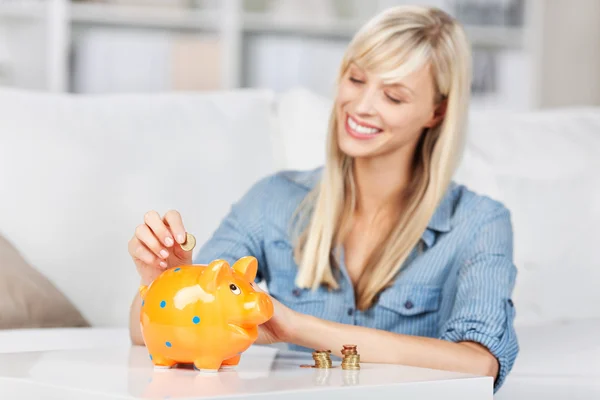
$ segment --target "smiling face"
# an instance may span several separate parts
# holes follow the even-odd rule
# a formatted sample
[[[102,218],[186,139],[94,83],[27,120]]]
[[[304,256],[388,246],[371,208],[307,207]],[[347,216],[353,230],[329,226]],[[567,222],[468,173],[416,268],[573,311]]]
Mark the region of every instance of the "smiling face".
[[[384,82],[376,73],[364,69],[355,63],[351,63],[340,80],[335,104],[338,124],[337,135],[340,150],[348,156],[358,158],[370,158],[399,152],[408,149],[414,149],[424,128],[434,126],[440,119],[436,113],[436,90],[430,67],[426,65],[405,76],[401,81],[394,83]]]

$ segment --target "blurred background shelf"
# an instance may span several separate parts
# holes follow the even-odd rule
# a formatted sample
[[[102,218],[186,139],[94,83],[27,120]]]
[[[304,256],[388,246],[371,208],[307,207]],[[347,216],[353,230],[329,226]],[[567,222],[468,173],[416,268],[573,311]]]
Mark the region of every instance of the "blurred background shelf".
[[[314,20],[298,18],[282,18],[278,16],[254,12],[255,13],[244,13],[243,20],[243,31],[250,33],[273,34],[286,34],[300,36],[327,38],[338,38],[350,40],[366,20],[362,19],[338,20]],[[473,45],[482,48],[507,49],[521,49],[524,44],[524,37],[525,33],[522,28],[512,27],[477,26],[465,25],[465,30]]]
[[[453,15],[462,23],[473,46],[473,106],[526,110],[553,105],[587,104],[596,101],[596,86],[600,92],[600,52],[589,50],[600,48],[600,1],[594,0],[204,0],[0,0],[0,86],[75,93],[148,92],[179,90],[190,91],[261,87],[282,91],[300,85],[326,96],[333,95],[335,76],[346,46],[364,22],[383,9],[397,4],[424,4],[439,7]]]
[[[0,1],[0,24],[3,18],[4,19],[24,20],[33,19],[40,19],[46,17],[46,3],[41,0],[12,0],[10,1]]]
[[[318,20],[312,20],[304,18],[285,18],[275,15],[267,15],[257,12],[246,12],[243,16],[243,31],[249,33],[274,34],[289,34],[301,36],[319,37],[324,39],[333,38],[350,39],[357,31],[365,21],[363,19],[341,20],[332,19]]]
[[[75,3],[70,5],[70,19],[73,23],[92,25],[99,25],[122,26],[136,28],[148,28],[194,30],[211,30],[215,31],[219,29],[219,12],[211,10],[191,10],[183,8],[169,7],[155,7],[128,5],[118,5],[99,3]]]
[[[523,28],[509,27],[497,27],[481,26],[465,25],[464,28],[473,46],[483,48],[498,49],[521,50],[525,44],[525,32]]]

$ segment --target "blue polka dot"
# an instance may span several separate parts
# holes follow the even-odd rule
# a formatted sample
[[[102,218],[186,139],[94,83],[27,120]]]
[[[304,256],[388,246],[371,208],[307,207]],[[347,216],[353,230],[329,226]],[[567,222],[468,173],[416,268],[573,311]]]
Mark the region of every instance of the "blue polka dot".
[[[171,342],[167,341],[166,344],[166,346],[170,348],[172,346]]]
[[[143,300],[141,305],[144,306],[145,302],[145,300]]]
[[[180,270],[182,268],[177,267],[179,268],[174,269],[174,272],[176,272]]]
[[[200,318],[198,316],[194,316],[193,318],[193,322],[194,324],[198,324],[200,322]]]
[[[161,300],[160,307],[163,308],[166,306],[166,302],[164,299],[162,302]]]
[[[151,354],[149,356],[150,360],[153,360],[153,358]]]

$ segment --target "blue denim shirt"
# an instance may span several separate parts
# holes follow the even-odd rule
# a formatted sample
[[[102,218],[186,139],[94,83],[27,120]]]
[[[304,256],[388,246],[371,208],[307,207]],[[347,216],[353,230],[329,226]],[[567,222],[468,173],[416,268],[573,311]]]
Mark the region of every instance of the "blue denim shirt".
[[[394,284],[379,295],[374,306],[365,311],[356,310],[353,287],[346,270],[342,254],[339,280],[341,290],[333,291],[321,288],[316,291],[294,287],[297,265],[293,258],[293,249],[289,234],[290,219],[301,201],[319,181],[321,168],[310,171],[283,171],[261,179],[233,206],[212,237],[204,244],[195,258],[194,263],[206,264],[220,257],[231,263],[243,256],[251,255],[257,258],[259,265],[257,280],[265,280],[270,294],[287,306],[302,313],[341,323],[369,327],[402,334],[424,336],[455,342],[470,341],[482,344],[499,360],[500,368],[495,390],[501,386],[514,363],[519,349],[513,325],[515,310],[511,298],[517,271],[513,263],[513,238],[509,211],[501,204],[487,197],[475,194],[463,186],[452,183],[421,237],[421,241],[406,261]],[[294,346],[290,347],[297,350],[312,350]]]

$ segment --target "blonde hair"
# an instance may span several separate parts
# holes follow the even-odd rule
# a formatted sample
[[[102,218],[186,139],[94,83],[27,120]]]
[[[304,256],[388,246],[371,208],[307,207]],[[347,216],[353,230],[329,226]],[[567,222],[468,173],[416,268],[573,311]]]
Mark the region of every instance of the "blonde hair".
[[[394,82],[422,67],[429,65],[437,89],[436,102],[446,101],[446,112],[441,124],[423,131],[415,153],[413,174],[406,195],[407,207],[392,227],[387,238],[381,240],[367,260],[364,271],[357,283],[356,296],[358,309],[365,310],[371,306],[376,295],[392,283],[407,258],[420,239],[448,187],[461,156],[464,143],[464,127],[470,94],[471,76],[471,59],[470,46],[460,25],[444,12],[435,8],[411,6],[397,6],[384,11],[365,24],[352,40],[342,60],[337,82],[341,80],[352,61],[370,71],[376,71],[385,82]],[[357,199],[352,166],[354,161],[340,150],[337,136],[338,122],[336,110],[333,106],[328,127],[327,158],[320,181],[299,206],[293,222],[294,255],[299,267],[296,282],[297,287],[317,289],[322,283],[335,289],[339,287],[334,277],[333,266],[339,263],[339,250],[350,230]]]

